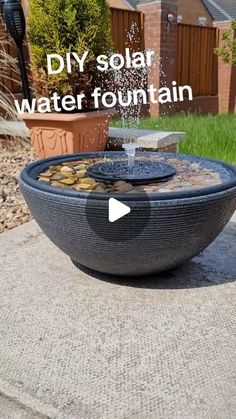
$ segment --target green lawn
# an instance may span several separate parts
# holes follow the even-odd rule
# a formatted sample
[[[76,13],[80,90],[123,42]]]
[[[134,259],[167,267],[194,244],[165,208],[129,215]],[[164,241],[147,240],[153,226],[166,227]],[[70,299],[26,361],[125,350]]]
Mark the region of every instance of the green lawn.
[[[141,120],[140,127],[141,128],[161,130],[180,131],[186,132],[186,140],[181,143],[180,148],[180,152],[215,158],[236,164],[236,115],[228,115],[228,114],[212,116],[184,115],[179,115]],[[113,125],[120,125],[120,121],[115,121]]]

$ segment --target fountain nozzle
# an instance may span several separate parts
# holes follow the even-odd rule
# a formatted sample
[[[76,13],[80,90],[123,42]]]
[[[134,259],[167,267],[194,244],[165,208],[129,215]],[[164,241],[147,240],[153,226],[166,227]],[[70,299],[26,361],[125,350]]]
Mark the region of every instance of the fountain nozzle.
[[[122,145],[122,147],[125,151],[127,155],[128,159],[128,164],[129,172],[132,173],[134,166],[134,162],[136,151],[139,147],[138,144],[134,143],[130,142],[132,143],[126,143]]]

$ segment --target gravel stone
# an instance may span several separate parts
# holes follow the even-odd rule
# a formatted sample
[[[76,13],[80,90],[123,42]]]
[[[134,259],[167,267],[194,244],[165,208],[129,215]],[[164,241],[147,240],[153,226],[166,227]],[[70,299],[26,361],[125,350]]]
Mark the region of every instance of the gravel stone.
[[[0,153],[1,157],[0,168],[0,233],[14,228],[31,220],[32,218],[19,188],[18,182],[19,174],[24,167],[35,160],[35,156],[33,148],[29,144],[23,145],[8,144],[1,145],[0,141]]]

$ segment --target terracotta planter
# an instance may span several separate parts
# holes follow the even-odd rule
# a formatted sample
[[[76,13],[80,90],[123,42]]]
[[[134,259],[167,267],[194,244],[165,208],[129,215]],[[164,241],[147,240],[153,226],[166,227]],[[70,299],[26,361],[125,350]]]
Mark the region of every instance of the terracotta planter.
[[[75,153],[79,153],[85,151],[101,151],[105,149],[107,141],[108,129],[110,118],[115,112],[112,110],[101,110],[92,112],[73,114],[54,113],[42,114],[38,113],[30,114],[24,114],[23,118],[29,130],[32,143],[36,150],[38,157],[42,159],[53,156]]]

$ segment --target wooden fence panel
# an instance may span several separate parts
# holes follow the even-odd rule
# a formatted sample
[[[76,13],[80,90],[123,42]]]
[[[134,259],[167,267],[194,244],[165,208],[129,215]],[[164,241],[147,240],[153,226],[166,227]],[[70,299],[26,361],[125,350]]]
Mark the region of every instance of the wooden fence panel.
[[[192,88],[194,96],[200,96],[217,95],[217,58],[214,53],[214,49],[217,45],[217,29],[210,27],[203,27],[184,24],[178,24],[177,51],[177,73],[176,77],[179,85],[190,85]]]
[[[144,51],[144,38],[143,19],[143,15],[141,12],[130,10],[126,10],[114,8],[111,8],[111,20],[112,36],[115,48],[115,50],[122,54],[125,52],[125,48],[129,47],[133,51]]]

